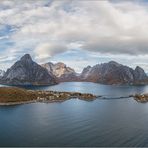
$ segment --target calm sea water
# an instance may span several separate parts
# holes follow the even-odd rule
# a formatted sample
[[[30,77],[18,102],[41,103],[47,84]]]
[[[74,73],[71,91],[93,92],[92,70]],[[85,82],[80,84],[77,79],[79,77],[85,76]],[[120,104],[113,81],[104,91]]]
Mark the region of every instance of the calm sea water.
[[[98,99],[94,101],[90,102],[80,100],[76,99],[72,99],[61,103],[41,103],[21,105],[14,106],[0,107],[0,146],[148,146],[148,103],[143,104],[137,102],[131,98],[125,99],[112,99],[121,96],[126,96],[135,93],[139,93],[148,92],[148,86],[116,86],[102,85],[91,83],[84,83],[72,82],[70,83],[61,83],[61,84],[49,87],[28,87],[28,89],[57,90],[55,91],[72,91],[87,92],[99,95],[104,95],[111,98],[106,100],[102,99]]]

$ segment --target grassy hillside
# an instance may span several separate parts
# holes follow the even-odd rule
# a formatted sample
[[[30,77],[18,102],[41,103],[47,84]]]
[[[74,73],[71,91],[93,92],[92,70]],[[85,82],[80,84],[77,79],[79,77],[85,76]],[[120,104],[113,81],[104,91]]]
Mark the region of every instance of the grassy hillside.
[[[33,100],[37,98],[35,93],[30,92],[24,89],[13,87],[0,87],[0,102],[2,103],[13,102],[28,101]]]
[[[36,91],[26,90],[21,88],[13,87],[0,87],[0,103],[19,103],[27,101],[31,101],[34,100],[38,102],[52,101],[64,101],[68,99],[75,98],[77,98],[85,100],[92,100],[96,98],[96,96],[91,94],[84,94],[77,92],[64,92],[48,91],[34,90]]]

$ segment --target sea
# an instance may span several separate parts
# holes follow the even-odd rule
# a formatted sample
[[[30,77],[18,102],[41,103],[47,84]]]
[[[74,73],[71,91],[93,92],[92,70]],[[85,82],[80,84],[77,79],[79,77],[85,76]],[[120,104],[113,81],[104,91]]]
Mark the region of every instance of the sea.
[[[108,85],[103,85],[94,83],[84,82],[65,82],[57,85],[51,86],[41,86],[43,87],[28,86],[24,87],[27,89],[38,90],[45,90],[64,91],[73,92],[90,93],[104,97],[99,97],[93,101],[87,101],[76,99],[71,99],[63,102],[47,103],[35,103],[18,105],[6,106],[0,106],[0,146],[15,146],[13,147],[22,146],[28,146],[41,147],[45,146],[52,147],[99,147],[99,146],[103,147],[107,146],[118,147],[144,147],[148,147],[148,103],[139,103],[135,101],[132,97],[127,96],[138,93],[148,93],[148,86]]]

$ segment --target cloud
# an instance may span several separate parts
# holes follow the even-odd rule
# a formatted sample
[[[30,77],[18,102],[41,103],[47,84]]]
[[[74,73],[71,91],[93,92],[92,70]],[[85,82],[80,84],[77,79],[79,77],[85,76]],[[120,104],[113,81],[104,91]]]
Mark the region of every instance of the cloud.
[[[35,59],[41,61],[39,62],[43,62],[45,59],[45,62],[47,58],[48,59],[54,55],[57,54],[65,52],[67,49],[67,48],[64,44],[60,43],[62,44],[52,43],[42,43],[40,44],[35,48],[34,52],[36,56]]]
[[[135,1],[79,1],[71,0],[73,1],[66,0],[62,1],[42,0],[32,1],[34,0],[26,0],[22,1],[14,0],[15,1],[7,0],[2,0],[0,3],[0,27],[10,26],[11,28],[4,36],[0,36],[0,40],[5,40],[9,39],[13,44],[11,48],[6,45],[6,51],[11,53],[17,57],[24,53],[30,52],[39,63],[50,59],[48,57],[52,57],[67,51],[71,51],[73,48],[91,52],[92,53],[115,55],[116,54],[120,56],[123,54],[135,56],[140,55],[148,55],[148,10],[147,12],[148,7],[147,3]],[[7,52],[2,52],[5,54]]]

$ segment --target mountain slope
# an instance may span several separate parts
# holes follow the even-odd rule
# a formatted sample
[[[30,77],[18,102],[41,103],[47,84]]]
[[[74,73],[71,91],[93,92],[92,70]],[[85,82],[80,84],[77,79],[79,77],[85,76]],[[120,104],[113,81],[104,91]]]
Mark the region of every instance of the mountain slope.
[[[75,81],[77,81],[78,77],[77,75],[79,75],[74,71],[75,70],[71,68],[66,66],[65,64],[61,62],[54,64],[50,62],[49,63],[43,64],[41,66],[47,69],[49,73],[54,75],[57,79],[59,82]]]
[[[81,74],[80,79],[83,81],[87,81],[99,83],[108,84],[142,84],[146,82],[147,80],[147,76],[143,69],[139,67],[135,67],[137,68],[134,70],[131,68],[127,66],[125,66],[113,61],[109,61],[111,62],[100,64],[98,64],[92,67],[89,66],[85,68],[84,69]]]
[[[9,69],[6,72],[2,78],[1,81],[2,84],[17,85],[49,85],[56,84],[56,81],[53,75],[49,74],[47,70],[36,63],[34,62],[29,54],[26,54]]]
[[[106,84],[148,84],[148,78],[146,74],[142,68],[138,66],[134,69],[131,68],[113,61],[107,62],[109,63],[98,64],[92,67],[88,66],[84,68],[81,74],[76,73],[72,68],[68,67],[63,63],[59,62],[59,63],[54,64],[50,62],[45,64],[39,65],[33,61],[30,55],[26,54],[9,69],[5,72],[2,73],[1,70],[2,75],[0,78],[0,83],[2,84],[15,85],[50,85],[55,84],[58,82],[70,82],[75,81],[92,82]]]

